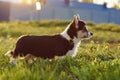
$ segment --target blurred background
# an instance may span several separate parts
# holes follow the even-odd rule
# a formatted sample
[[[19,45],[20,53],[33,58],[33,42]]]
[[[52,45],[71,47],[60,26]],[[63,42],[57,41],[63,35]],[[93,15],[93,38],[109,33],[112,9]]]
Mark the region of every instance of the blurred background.
[[[0,80],[55,80],[120,80],[120,25],[120,0],[0,0]],[[5,57],[4,55],[7,51],[12,50],[15,48],[16,42],[19,38],[20,36],[25,35],[47,35],[58,34],[62,32],[67,26],[68,25],[75,14],[79,14],[81,19],[87,21],[87,27],[89,31],[93,32],[94,36],[91,39],[82,41],[82,43],[78,48],[77,56],[74,58],[66,57],[65,59],[53,60],[45,59],[47,60],[40,59],[40,58],[36,60],[34,64],[28,64],[28,63],[21,60],[19,61],[17,66],[11,65],[9,63],[9,57]]]
[[[0,0],[0,21],[16,21],[14,20],[21,21],[39,20],[70,20],[73,16],[75,14],[79,14],[81,18],[82,19],[86,21],[90,21],[96,23],[111,23],[120,24],[120,0]]]

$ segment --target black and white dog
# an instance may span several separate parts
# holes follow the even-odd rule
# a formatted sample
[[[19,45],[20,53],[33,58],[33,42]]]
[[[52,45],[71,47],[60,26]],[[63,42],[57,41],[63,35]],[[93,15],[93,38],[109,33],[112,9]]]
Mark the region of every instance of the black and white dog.
[[[18,56],[23,56],[24,58],[25,59],[29,61],[33,61],[31,60],[35,57],[40,57],[45,59],[46,58],[51,58],[49,59],[56,57],[54,56],[58,56],[71,55],[73,57],[75,56],[77,52],[77,49],[78,45],[82,42],[80,41],[86,38],[89,38],[94,34],[90,32],[86,29],[86,25],[84,21],[80,20],[79,16],[78,15],[74,15],[74,18],[68,26],[62,33],[55,35],[49,36],[51,35],[35,36],[24,36],[20,37],[16,44],[16,47],[14,51],[9,51],[4,55],[12,55],[10,62],[16,64]]]

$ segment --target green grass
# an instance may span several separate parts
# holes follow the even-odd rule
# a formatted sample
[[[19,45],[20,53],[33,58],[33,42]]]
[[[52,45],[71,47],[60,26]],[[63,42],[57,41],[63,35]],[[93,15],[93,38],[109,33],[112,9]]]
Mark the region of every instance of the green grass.
[[[27,63],[24,61],[19,60],[17,65],[15,66],[11,65],[9,62],[9,57],[5,57],[4,54],[9,50],[10,50],[14,49],[17,39],[22,35],[31,35],[56,34],[62,32],[66,27],[69,23],[69,21],[32,21],[30,22],[1,22],[0,25],[0,80],[119,80],[120,78],[120,36],[119,38],[120,32],[120,25],[110,24],[100,24],[88,23],[88,29],[94,33],[94,37],[89,40],[82,41],[82,42],[79,48],[78,47],[78,52],[76,57],[72,58],[69,56],[63,59],[57,60],[53,60],[51,61],[47,59],[46,60],[39,58],[33,63],[31,64]]]

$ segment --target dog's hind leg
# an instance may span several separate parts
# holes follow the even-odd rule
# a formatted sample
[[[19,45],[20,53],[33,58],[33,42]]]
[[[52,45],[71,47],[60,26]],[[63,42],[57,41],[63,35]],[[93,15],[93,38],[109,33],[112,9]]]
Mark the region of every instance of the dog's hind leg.
[[[17,57],[14,57],[14,52],[10,50],[7,52],[5,52],[7,53],[3,55],[10,57],[10,61],[9,62],[14,65],[16,65],[17,61]]]
[[[33,55],[29,54],[27,54],[24,59],[29,63],[33,63],[33,61],[35,58]]]
[[[13,53],[12,52],[12,57],[10,59],[10,63],[14,65],[18,64],[17,63],[18,58],[18,54],[19,54],[15,49]]]
[[[17,58],[11,57],[10,59],[10,63],[14,65],[18,64],[17,63]]]

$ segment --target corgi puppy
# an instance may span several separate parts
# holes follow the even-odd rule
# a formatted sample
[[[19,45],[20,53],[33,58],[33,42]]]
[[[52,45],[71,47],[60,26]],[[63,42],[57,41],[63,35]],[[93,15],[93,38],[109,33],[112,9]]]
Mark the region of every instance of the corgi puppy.
[[[30,62],[32,62],[33,58],[36,57],[40,57],[45,59],[48,58],[50,59],[55,57],[56,56],[62,56],[69,55],[73,57],[76,56],[77,50],[78,47],[82,40],[85,39],[90,38],[93,34],[92,32],[88,31],[86,27],[86,23],[79,18],[79,15],[74,15],[74,17],[70,24],[67,27],[62,33],[53,35],[46,35],[36,36],[28,35],[20,37],[17,42],[14,51],[9,51],[4,55],[10,55],[12,56],[10,62],[14,64],[16,64],[18,57],[18,56],[23,57],[24,57],[24,59]]]

